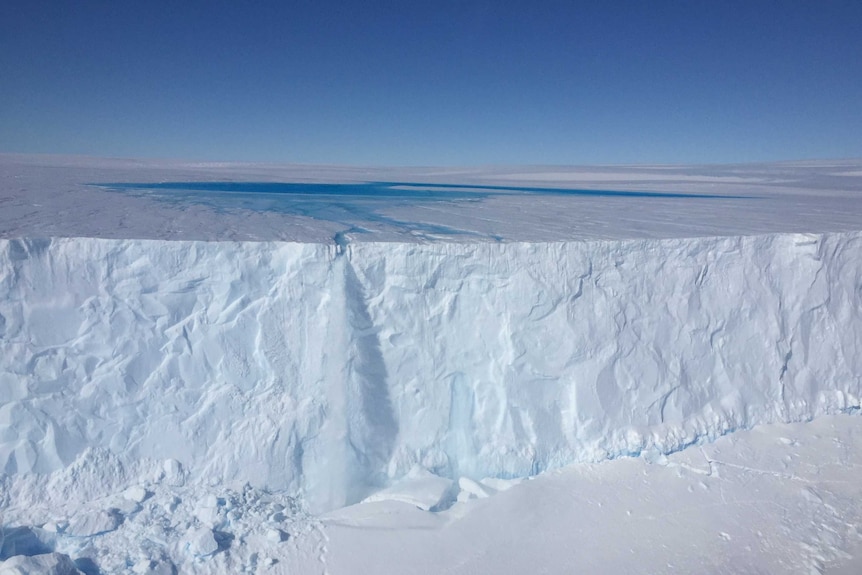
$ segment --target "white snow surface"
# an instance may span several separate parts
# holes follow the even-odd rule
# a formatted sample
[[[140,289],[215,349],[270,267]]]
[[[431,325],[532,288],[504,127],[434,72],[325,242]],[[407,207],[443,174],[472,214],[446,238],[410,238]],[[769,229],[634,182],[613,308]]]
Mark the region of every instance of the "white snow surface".
[[[327,510],[356,502],[419,466],[446,477],[522,477],[577,461],[594,461],[653,450],[663,453],[759,423],[802,420],[859,406],[862,338],[862,233],[548,244],[358,244],[340,248],[316,244],[181,242],[82,239],[0,240],[0,306],[4,346],[0,370],[7,393],[0,411],[0,468],[8,473],[51,472],[70,464],[88,447],[106,448],[128,460],[171,457],[193,474],[304,494],[314,510]]]
[[[223,179],[232,174],[252,182],[297,173],[361,180],[359,170],[158,165],[5,156],[0,165],[0,482],[0,561],[22,555],[37,559],[0,563],[0,572],[42,561],[90,572],[347,572],[400,572],[523,571],[543,555],[551,566],[613,572],[736,572],[760,556],[752,572],[818,571],[847,560],[859,544],[861,422],[856,416],[862,395],[862,245],[859,162],[688,169],[654,168],[540,169],[529,171],[397,171],[388,181],[502,182],[626,183],[636,190],[663,177],[660,189],[734,198],[505,195],[474,201],[418,204],[408,226],[400,204],[358,227],[354,221],[165,202],[84,185],[109,181]],[[501,549],[519,529],[500,531],[507,518],[523,519],[524,507],[559,511],[560,500],[579,499],[549,528],[590,530],[602,501],[612,504],[590,552],[570,557],[562,534],[549,546],[528,544],[521,564]],[[599,535],[628,520],[636,489],[647,489],[628,557],[601,547]],[[665,553],[654,525],[680,538],[697,526],[697,537]],[[409,528],[388,547],[379,534]],[[815,512],[821,530],[797,525]],[[360,550],[400,550],[399,560]],[[757,523],[744,513],[759,500]]]
[[[744,235],[798,232],[858,232],[862,218],[862,159],[833,161],[715,166],[608,166],[592,167],[378,168],[253,164],[215,164],[0,154],[0,238],[90,237],[124,239],[251,241],[284,241],[330,243],[337,232],[354,242],[444,242],[511,241],[538,242]],[[238,182],[351,183],[371,181],[495,186],[534,186],[545,189],[581,189],[685,194],[693,197],[596,196],[501,193],[469,200],[400,202],[380,201],[371,207],[377,218],[370,220],[366,211],[343,210],[320,217],[288,211],[214,206],[203,201],[165,202],[152,192],[135,194],[114,192],[87,184],[122,182]]]

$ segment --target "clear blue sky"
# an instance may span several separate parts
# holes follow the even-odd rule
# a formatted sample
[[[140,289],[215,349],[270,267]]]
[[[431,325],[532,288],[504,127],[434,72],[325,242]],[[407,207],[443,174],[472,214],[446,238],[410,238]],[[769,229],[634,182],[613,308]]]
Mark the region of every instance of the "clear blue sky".
[[[629,2],[353,1],[73,1],[6,0],[0,4],[0,152],[69,153],[106,156],[395,165],[546,164],[731,162],[794,159],[862,157],[862,1],[633,1]]]

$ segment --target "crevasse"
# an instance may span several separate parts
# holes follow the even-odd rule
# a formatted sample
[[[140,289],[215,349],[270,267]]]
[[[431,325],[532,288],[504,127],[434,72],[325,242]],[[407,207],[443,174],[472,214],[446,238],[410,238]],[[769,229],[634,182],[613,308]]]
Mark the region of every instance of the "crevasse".
[[[862,371],[862,232],[681,239],[553,243],[358,243],[341,245],[85,239],[0,240],[0,473],[42,473],[68,466],[90,446],[106,447],[124,459],[174,458],[196,475],[302,493],[313,508],[328,509],[352,503],[420,466],[444,476],[523,476],[576,461],[592,461],[649,451],[668,452],[739,428],[767,422],[800,420],[859,407]]]

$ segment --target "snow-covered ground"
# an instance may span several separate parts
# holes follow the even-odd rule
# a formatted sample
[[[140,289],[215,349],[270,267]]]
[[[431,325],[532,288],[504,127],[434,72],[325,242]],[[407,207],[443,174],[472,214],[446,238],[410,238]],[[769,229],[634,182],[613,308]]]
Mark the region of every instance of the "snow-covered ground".
[[[4,155],[0,159],[0,561],[0,572],[73,568],[89,573],[378,572],[382,573],[567,572],[854,572],[860,558],[862,349],[862,161],[737,166],[478,169],[368,169],[309,166],[213,165]]]
[[[862,220],[862,161],[690,167],[652,166],[579,168],[351,168],[324,166],[278,166],[262,164],[211,164],[53,157],[0,155],[0,238],[87,237],[126,239],[332,242],[335,233],[343,232],[353,241],[553,241],[719,236],[801,232],[858,231]],[[452,184],[582,190],[634,191],[689,195],[694,197],[654,197],[524,193],[488,193],[473,188],[476,200],[434,198],[428,201],[327,196],[326,202],[305,203],[275,195],[251,203],[223,194],[215,201],[205,194],[172,193],[168,190],[127,190],[124,194],[88,184],[195,182],[312,183],[408,182],[416,184]],[[700,195],[728,197],[699,199]]]

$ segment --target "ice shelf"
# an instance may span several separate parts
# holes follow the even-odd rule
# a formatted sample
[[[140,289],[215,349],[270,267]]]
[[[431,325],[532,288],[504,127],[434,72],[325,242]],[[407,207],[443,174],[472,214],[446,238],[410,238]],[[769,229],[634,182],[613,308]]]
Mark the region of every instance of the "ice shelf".
[[[90,447],[104,448],[128,462],[143,458],[172,458],[191,474],[303,494],[315,510],[330,509],[353,503],[420,467],[444,477],[519,477],[571,463],[647,453],[666,453],[758,423],[797,421],[860,407],[862,362],[862,232],[597,242],[434,244],[362,243],[343,246],[304,243],[216,242],[78,239],[0,240],[0,386],[0,470],[6,473],[49,472],[70,464]]]
[[[556,565],[580,572],[828,572],[834,566],[858,571],[862,488],[856,476],[862,433],[859,413],[862,384],[862,160],[727,166],[660,166],[403,169],[189,163],[0,155],[0,573],[202,573],[501,572]]]

